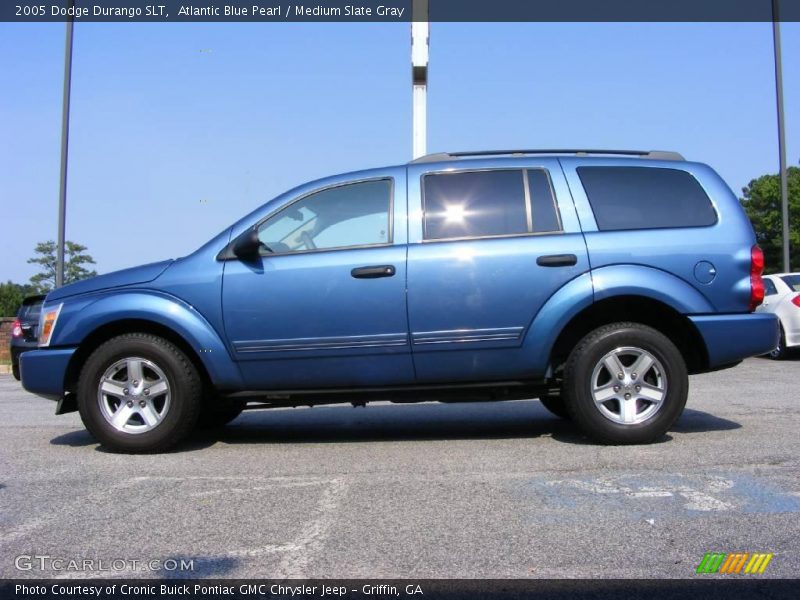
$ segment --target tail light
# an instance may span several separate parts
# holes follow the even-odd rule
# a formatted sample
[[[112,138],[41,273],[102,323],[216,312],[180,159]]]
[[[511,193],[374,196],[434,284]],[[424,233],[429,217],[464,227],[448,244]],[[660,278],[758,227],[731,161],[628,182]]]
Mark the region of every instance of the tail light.
[[[800,294],[796,295],[792,298],[791,303],[800,308]]]
[[[754,245],[751,249],[751,261],[750,278],[751,290],[749,308],[750,312],[754,311],[764,300],[765,290],[762,275],[764,268],[764,256],[763,252],[758,245]]]
[[[22,337],[23,333],[19,319],[15,319],[12,326],[11,334],[13,338],[18,338]]]

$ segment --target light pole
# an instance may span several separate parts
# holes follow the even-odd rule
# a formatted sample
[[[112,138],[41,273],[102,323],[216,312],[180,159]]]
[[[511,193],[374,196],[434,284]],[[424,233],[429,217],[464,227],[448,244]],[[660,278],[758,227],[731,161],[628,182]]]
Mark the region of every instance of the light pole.
[[[62,107],[61,155],[60,162],[60,178],[58,224],[58,235],[56,265],[55,288],[61,287],[64,283],[65,235],[66,205],[67,170],[71,81],[73,37],[73,28],[74,24],[73,17],[68,16],[66,23],[65,56]],[[74,1],[69,1],[70,8],[74,8]]]
[[[791,272],[789,241],[788,178],[786,163],[785,128],[784,113],[781,48],[780,29],[779,0],[772,0],[774,61],[775,69],[776,93],[778,126],[779,156],[781,191],[783,246],[783,272]]]
[[[412,57],[412,158],[416,159],[426,154],[426,136],[427,120],[426,116],[427,90],[427,74],[429,55],[429,45],[428,0],[413,0],[411,29],[412,39],[411,51]]]

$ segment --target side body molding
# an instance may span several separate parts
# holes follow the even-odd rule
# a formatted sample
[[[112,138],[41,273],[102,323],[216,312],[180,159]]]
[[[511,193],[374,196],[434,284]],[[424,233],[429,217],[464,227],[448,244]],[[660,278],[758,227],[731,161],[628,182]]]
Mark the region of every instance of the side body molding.
[[[240,373],[223,340],[202,314],[185,302],[173,296],[150,290],[115,290],[113,294],[103,295],[88,303],[57,327],[51,346],[77,346],[93,332],[104,326],[119,320],[141,320],[153,322],[173,331],[184,339],[195,351],[216,386],[221,389],[241,389],[243,385]]]

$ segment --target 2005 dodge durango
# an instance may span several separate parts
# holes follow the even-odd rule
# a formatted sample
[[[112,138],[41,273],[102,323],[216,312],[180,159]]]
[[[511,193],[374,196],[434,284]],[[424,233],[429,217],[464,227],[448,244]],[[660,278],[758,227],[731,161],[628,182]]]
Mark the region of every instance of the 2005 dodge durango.
[[[128,452],[162,451],[181,440],[196,426],[224,425],[246,409],[376,400],[448,402],[534,398],[600,443],[642,444],[661,438],[679,417],[687,400],[688,375],[732,366],[744,358],[769,352],[776,346],[779,329],[774,315],[753,312],[763,298],[763,257],[750,224],[732,191],[711,168],[668,152],[525,150],[429,155],[405,165],[348,173],[304,184],[264,204],[188,256],[103,275],[57,289],[48,295],[41,314],[39,348],[21,355],[22,382],[27,390],[58,401],[57,414],[78,410],[87,429],[107,448]]]

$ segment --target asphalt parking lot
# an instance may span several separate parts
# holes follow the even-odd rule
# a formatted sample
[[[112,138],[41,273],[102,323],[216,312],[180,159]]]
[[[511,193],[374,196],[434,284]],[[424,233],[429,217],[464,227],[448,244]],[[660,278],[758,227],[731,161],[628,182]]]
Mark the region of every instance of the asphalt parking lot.
[[[499,577],[692,577],[705,552],[770,552],[775,554],[762,578],[800,576],[800,427],[799,360],[780,362],[752,358],[733,370],[693,377],[687,411],[663,443],[636,447],[595,446],[532,400],[503,403],[342,406],[249,412],[215,434],[201,433],[168,455],[128,456],[103,452],[83,429],[78,414],[54,417],[54,403],[28,394],[9,375],[0,378],[0,577],[86,577],[100,574],[54,567],[55,559],[105,561],[108,577]],[[192,572],[151,571],[136,561],[181,561],[191,561]],[[45,555],[50,559],[17,559]]]

